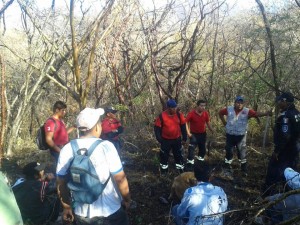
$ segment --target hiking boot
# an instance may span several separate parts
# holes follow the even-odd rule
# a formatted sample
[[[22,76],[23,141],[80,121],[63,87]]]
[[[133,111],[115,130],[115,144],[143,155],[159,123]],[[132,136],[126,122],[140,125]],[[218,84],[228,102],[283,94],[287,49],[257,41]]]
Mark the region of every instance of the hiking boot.
[[[191,160],[187,159],[187,164],[194,165],[194,159]]]
[[[177,170],[179,173],[180,174],[184,172],[184,165],[182,164],[177,164],[176,162],[175,166]]]
[[[195,156],[196,159],[200,161],[204,161],[204,157],[199,156]]]

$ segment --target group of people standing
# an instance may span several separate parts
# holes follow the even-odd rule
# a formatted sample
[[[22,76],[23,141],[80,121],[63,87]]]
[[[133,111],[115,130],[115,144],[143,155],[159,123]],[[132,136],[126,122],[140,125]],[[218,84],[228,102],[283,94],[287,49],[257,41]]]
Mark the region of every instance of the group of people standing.
[[[24,167],[25,179],[19,181],[12,187],[23,218],[30,221],[34,224],[41,224],[46,221],[53,221],[58,217],[59,201],[64,211],[62,215],[64,221],[71,223],[75,220],[77,225],[98,224],[128,225],[126,210],[130,207],[131,199],[128,182],[118,152],[120,148],[119,136],[123,131],[123,127],[115,115],[117,111],[112,107],[94,109],[86,108],[78,114],[75,125],[67,129],[63,121],[67,107],[65,103],[58,101],[53,105],[53,115],[45,122],[46,141],[50,148],[50,153],[55,158],[56,174],[44,173],[45,166],[36,162],[32,162]],[[173,208],[172,214],[174,215],[176,224],[199,224],[205,221],[215,224],[223,224],[222,215],[208,216],[211,214],[224,212],[227,208],[227,197],[223,189],[209,183],[210,173],[206,159],[206,127],[214,134],[209,114],[206,110],[206,101],[202,100],[197,101],[197,106],[185,116],[178,110],[176,101],[170,98],[167,102],[167,109],[156,118],[154,128],[156,139],[161,144],[160,157],[160,171],[162,175],[168,174],[169,160],[169,152],[173,151],[176,169],[181,173],[187,170],[193,170],[198,181],[197,186],[186,189],[182,203]],[[283,93],[275,99],[281,113],[276,121],[274,132],[274,141],[275,147],[273,155],[269,162],[264,191],[268,195],[272,194],[269,188],[272,184],[283,181],[297,170],[298,158],[298,153],[300,149],[300,112],[295,108],[293,95],[289,93]],[[74,155],[74,150],[67,135],[77,128],[78,134],[76,141],[79,149],[88,149],[97,141],[102,139],[110,141],[100,141],[91,155],[90,159],[100,181],[107,184],[102,193],[92,204],[85,204],[72,201],[70,189],[68,188],[69,172]],[[247,176],[246,142],[248,119],[253,117],[272,116],[271,111],[263,112],[257,112],[244,106],[244,100],[243,96],[237,96],[234,101],[234,105],[224,108],[219,111],[220,118],[226,129],[226,138],[224,167],[230,174],[234,148],[238,149],[237,154],[243,174]],[[55,179],[58,198],[53,198],[46,206],[45,195],[53,191],[51,184]],[[189,142],[187,160],[183,159],[183,146],[189,137]],[[31,207],[27,207],[28,200],[32,202]],[[199,148],[198,154],[194,154],[197,147]],[[30,194],[35,197],[29,199]]]
[[[160,169],[161,173],[166,173],[168,170],[168,158],[170,150],[172,149],[177,169],[182,172],[185,166],[189,169],[194,165],[194,158],[200,161],[204,161],[206,153],[206,139],[207,135],[206,130],[206,126],[214,135],[214,131],[210,122],[210,116],[206,109],[206,100],[198,100],[196,108],[189,112],[185,118],[183,114],[177,110],[177,103],[171,99],[167,101],[167,109],[159,115],[156,120],[154,129],[157,140],[161,144],[160,159]],[[238,158],[241,164],[242,171],[246,174],[247,172],[246,147],[246,136],[249,118],[265,116],[273,114],[270,111],[266,112],[257,112],[251,109],[244,107],[244,98],[241,96],[237,96],[233,106],[229,106],[220,110],[219,115],[222,122],[226,129],[226,143],[225,148],[226,152],[225,159],[225,166],[231,170],[231,164],[233,160],[233,151],[236,146],[238,153]],[[189,144],[186,165],[183,158],[182,147],[187,141],[187,135],[189,138]],[[197,146],[199,147],[198,155],[195,156],[195,150]],[[227,118],[225,121],[225,115]]]
[[[161,145],[160,156],[160,170],[162,175],[168,173],[168,159],[170,151],[172,148],[176,167],[181,174],[185,166],[188,170],[195,164],[194,172],[198,182],[197,186],[187,189],[180,204],[173,208],[172,213],[176,219],[176,225],[187,224],[200,224],[199,221],[205,222],[205,218],[212,224],[223,224],[223,219],[218,215],[227,209],[227,198],[222,188],[210,184],[207,169],[199,167],[205,159],[206,125],[213,134],[213,131],[208,113],[205,109],[207,103],[203,100],[199,100],[195,109],[188,113],[185,119],[182,113],[177,110],[177,104],[173,99],[167,101],[167,109],[156,118],[154,131],[157,139]],[[294,101],[294,97],[290,92],[285,92],[276,98],[276,104],[280,112],[279,116],[276,120],[274,131],[274,142],[275,146],[273,154],[269,162],[265,183],[262,194],[264,196],[268,196],[268,201],[274,201],[280,197],[280,194],[275,195],[275,185],[287,182],[292,189],[296,189],[300,188],[300,174],[296,172],[299,159],[300,143],[300,112],[295,108]],[[234,101],[234,105],[224,108],[219,111],[219,116],[226,129],[226,136],[224,169],[226,173],[232,175],[232,170],[233,152],[235,147],[237,150],[237,156],[240,163],[242,174],[248,176],[246,153],[246,142],[248,123],[249,118],[255,118],[265,116],[272,116],[272,111],[262,112],[258,112],[248,108],[244,107],[244,98],[241,96],[237,96]],[[300,210],[296,205],[300,198],[300,194],[289,197],[287,201],[274,204],[271,210],[268,210],[269,218],[271,218],[272,225],[298,214]],[[182,146],[187,142],[187,135],[190,139],[187,158],[185,163],[182,152]],[[198,156],[194,156],[194,152],[197,144],[199,148]],[[279,210],[276,215],[272,214],[272,210]],[[215,203],[212,207],[207,208],[211,203]],[[293,214],[287,211],[293,209]],[[193,162],[196,157],[197,163]],[[201,170],[202,175],[199,174]],[[213,214],[216,216],[209,216]]]

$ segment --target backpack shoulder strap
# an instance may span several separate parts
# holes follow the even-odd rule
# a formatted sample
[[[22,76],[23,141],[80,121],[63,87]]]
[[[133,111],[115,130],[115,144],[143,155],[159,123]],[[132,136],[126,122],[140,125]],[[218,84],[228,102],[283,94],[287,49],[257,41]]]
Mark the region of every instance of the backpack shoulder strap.
[[[176,113],[179,119],[180,124],[181,126],[181,119],[180,112],[178,110]]]
[[[90,156],[95,149],[103,140],[99,139],[97,140],[91,145],[87,151],[87,155]],[[73,139],[75,140],[71,140],[70,142],[73,152],[74,157],[76,153],[79,149],[79,146],[77,142],[77,139]]]
[[[159,116],[159,118],[161,122],[161,129],[163,126],[163,120],[162,113],[160,113]]]
[[[50,117],[46,120],[52,120],[53,121],[55,125],[54,130],[55,131],[57,127],[57,124],[55,119],[51,117]]]
[[[90,156],[98,145],[102,142],[104,141],[100,139],[99,139],[97,140],[91,145],[87,151],[87,155]]]
[[[73,156],[75,156],[76,153],[79,149],[79,147],[76,139],[72,140],[70,142],[73,152]]]
[[[101,139],[99,139],[97,140],[91,145],[87,151],[87,155],[90,156],[91,156],[91,155],[97,146],[102,142],[104,141]],[[111,174],[109,174],[109,176],[103,185],[104,188],[103,189],[105,188],[107,184],[111,177]]]

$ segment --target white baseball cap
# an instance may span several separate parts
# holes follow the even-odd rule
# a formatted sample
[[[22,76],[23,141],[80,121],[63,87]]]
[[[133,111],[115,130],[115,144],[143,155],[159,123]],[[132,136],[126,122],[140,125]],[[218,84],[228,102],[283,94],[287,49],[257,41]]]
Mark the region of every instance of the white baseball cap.
[[[293,189],[299,189],[300,187],[300,175],[299,173],[295,171],[291,168],[290,169],[289,167],[284,170],[284,175],[289,186]]]
[[[93,108],[85,108],[85,109],[81,111],[77,117],[76,122],[77,127],[79,130],[86,131],[91,129],[96,125],[100,118],[100,116],[104,114],[104,109],[100,108],[95,109]]]

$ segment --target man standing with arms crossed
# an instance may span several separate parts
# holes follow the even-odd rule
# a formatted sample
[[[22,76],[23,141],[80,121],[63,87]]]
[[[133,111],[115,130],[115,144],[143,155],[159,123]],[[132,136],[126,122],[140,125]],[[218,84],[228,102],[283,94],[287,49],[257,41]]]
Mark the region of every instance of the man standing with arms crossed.
[[[234,106],[229,106],[219,111],[219,115],[222,122],[226,129],[226,144],[225,148],[226,152],[225,159],[225,164],[227,171],[226,171],[229,176],[232,176],[232,169],[231,164],[233,160],[233,151],[234,147],[237,147],[237,152],[238,158],[241,164],[241,169],[244,176],[247,176],[247,170],[246,147],[246,139],[248,124],[248,119],[254,117],[260,117],[265,116],[272,115],[272,111],[264,112],[257,112],[251,109],[244,107],[244,98],[241,96],[237,96],[234,103]],[[225,121],[225,115],[228,118]]]
[[[197,146],[198,144],[199,151],[197,156],[196,157],[197,160],[204,161],[204,159],[206,152],[206,125],[213,134],[213,130],[210,123],[210,117],[207,111],[205,110],[206,106],[206,101],[204,100],[201,100],[197,101],[197,107],[187,114],[186,121],[187,133],[190,140],[188,151],[187,164],[187,169],[191,169],[194,164],[194,153]]]

